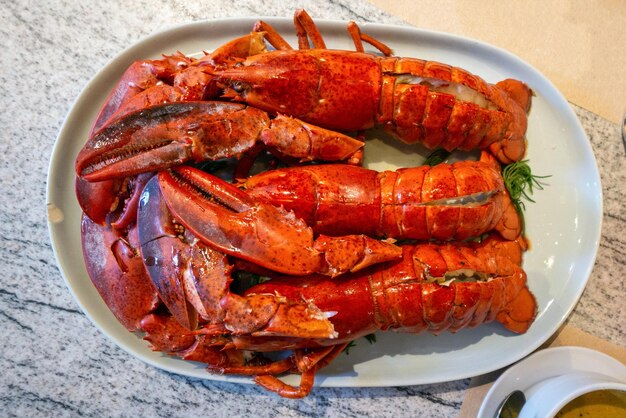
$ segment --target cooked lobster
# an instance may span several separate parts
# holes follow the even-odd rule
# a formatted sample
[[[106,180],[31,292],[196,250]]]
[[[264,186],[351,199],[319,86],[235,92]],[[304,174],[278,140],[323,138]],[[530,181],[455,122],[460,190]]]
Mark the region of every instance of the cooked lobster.
[[[373,236],[401,239],[438,240],[463,240],[479,236],[494,229],[507,239],[515,239],[520,235],[522,227],[518,213],[512,203],[504,184],[499,166],[484,153],[482,161],[463,161],[452,164],[404,168],[393,171],[378,172],[359,167],[342,165],[317,165],[276,169],[250,177],[239,185],[251,196],[291,210],[313,227],[314,231],[321,234],[338,235],[361,233]]]
[[[317,125],[340,131],[361,130],[379,126],[400,140],[410,143],[420,142],[429,149],[442,148],[448,150],[489,149],[503,164],[521,160],[526,150],[527,113],[532,92],[523,82],[510,79],[492,85],[463,69],[432,61],[390,56],[391,50],[374,39],[364,36],[353,22],[348,26],[357,51],[328,50],[317,28],[305,11],[298,10],[295,17],[300,50],[293,50],[272,27],[261,21],[253,30],[267,33],[267,41],[278,50],[258,52],[258,48],[243,62],[237,55],[228,65],[207,66],[207,71],[217,78],[219,86],[225,88],[225,97],[244,102],[271,112],[285,113]],[[383,53],[383,57],[363,52],[362,40],[371,43]],[[250,42],[258,43],[256,36],[250,35]]]
[[[211,251],[203,257],[212,268],[214,276],[210,282],[199,274],[202,265],[191,263],[179,270],[179,275],[190,274],[198,293],[216,283],[222,283],[222,292],[212,291],[220,296],[219,311],[224,321],[220,324],[210,323],[191,334],[166,317],[149,317],[148,339],[154,348],[189,359],[209,363],[209,369],[218,372],[256,375],[256,382],[287,397],[305,396],[312,387],[317,364],[303,364],[297,360],[307,353],[335,356],[349,341],[377,330],[389,330],[412,333],[452,331],[496,320],[514,332],[525,332],[536,314],[536,302],[526,286],[526,277],[519,264],[521,260],[521,247],[517,241],[500,241],[492,237],[479,244],[427,244],[403,247],[403,260],[332,280],[316,277],[297,280],[290,278],[274,279],[251,288],[241,297],[223,290],[230,282],[230,267],[221,256]],[[238,350],[252,350],[256,352],[288,350],[295,350],[294,356],[276,363],[264,364],[246,363]],[[289,371],[303,373],[302,387],[292,388],[279,381],[274,376]],[[173,335],[186,337],[185,344],[169,345]]]
[[[503,164],[521,160],[526,150],[527,113],[530,107],[532,91],[523,83],[510,78],[493,85],[463,69],[432,61],[391,56],[391,49],[380,42],[362,33],[353,21],[347,26],[357,51],[328,50],[319,31],[304,9],[294,13],[300,50],[295,50],[267,23],[260,21],[254,27],[252,33],[227,43],[201,59],[190,58],[179,53],[156,60],[138,61],[130,66],[109,96],[94,125],[94,132],[111,120],[156,104],[221,98],[241,101],[275,114],[286,114],[324,128],[341,131],[361,130],[381,126],[392,135],[408,143],[420,142],[430,149],[441,148],[452,150],[489,149]],[[363,41],[370,43],[385,55],[380,56],[364,52]],[[269,51],[266,42],[276,49]]]
[[[305,354],[336,355],[347,342],[377,330],[389,330],[414,333],[452,331],[496,320],[515,332],[525,332],[535,316],[536,304],[526,285],[526,276],[520,266],[522,249],[518,241],[505,241],[491,238],[480,243],[403,246],[403,259],[333,279],[282,277],[251,287],[242,296],[229,292],[232,267],[223,255],[197,241],[189,240],[190,245],[170,241],[172,247],[160,246],[161,254],[149,256],[157,258],[165,254],[191,254],[177,265],[165,263],[148,267],[152,280],[158,283],[177,278],[186,292],[177,298],[180,308],[193,306],[201,317],[199,329],[192,333],[166,317],[148,317],[147,338],[155,348],[186,358],[208,363],[210,371],[256,375],[258,383],[285,396],[298,397],[306,395],[312,386],[316,366],[303,367],[297,360]],[[271,364],[246,363],[238,350],[268,351],[295,350],[294,357]],[[290,371],[303,373],[303,386],[296,388],[288,387],[273,376]],[[186,343],[171,347],[172,334],[186,337]]]

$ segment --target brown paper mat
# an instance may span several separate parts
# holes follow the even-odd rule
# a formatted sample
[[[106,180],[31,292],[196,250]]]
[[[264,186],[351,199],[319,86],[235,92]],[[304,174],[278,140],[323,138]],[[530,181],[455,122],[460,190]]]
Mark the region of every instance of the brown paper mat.
[[[626,110],[626,52],[626,8],[623,1],[569,2],[524,1],[518,2],[502,2],[498,0],[469,1],[437,0],[394,0],[368,0],[374,5],[418,28],[446,32],[480,40],[507,50],[529,63],[551,80],[569,101],[615,122],[621,122],[621,118]]]
[[[622,347],[586,333],[576,328],[566,325],[559,330],[550,340],[540,347],[540,349],[551,347],[564,346],[578,346],[593,349],[604,353],[626,364],[626,348]],[[475,377],[471,379],[470,386],[466,392],[464,400],[460,411],[459,418],[475,418],[485,396],[492,385],[502,372],[507,369],[503,369],[488,374]]]

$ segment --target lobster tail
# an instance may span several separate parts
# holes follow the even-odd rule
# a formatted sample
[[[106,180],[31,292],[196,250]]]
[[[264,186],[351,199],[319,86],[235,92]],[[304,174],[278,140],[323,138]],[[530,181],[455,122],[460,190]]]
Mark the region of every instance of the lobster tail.
[[[510,330],[520,332],[522,326],[514,327],[512,322],[505,319],[504,312],[529,325],[534,317],[536,305],[530,305],[522,312],[517,312],[518,306],[512,304],[517,296],[526,286],[526,276],[520,266],[522,249],[518,242],[491,238],[480,244],[450,244],[440,245],[428,244],[405,247],[403,262],[388,271],[379,270],[380,289],[385,289],[378,297],[382,320],[379,327],[404,332],[418,332],[427,331],[437,334],[445,330],[455,332],[464,327],[472,327],[495,320],[502,322]],[[410,272],[412,268],[412,274],[398,274],[399,271]],[[383,303],[390,300],[389,295],[395,303]]]
[[[525,284],[526,278],[524,273],[520,272],[521,277],[517,280],[518,286],[515,285],[516,280],[510,280],[511,285],[507,287],[508,301],[500,312],[497,313],[496,319],[504,325],[509,330],[516,333],[524,333],[527,331],[534,320],[537,312],[537,304],[536,299]]]

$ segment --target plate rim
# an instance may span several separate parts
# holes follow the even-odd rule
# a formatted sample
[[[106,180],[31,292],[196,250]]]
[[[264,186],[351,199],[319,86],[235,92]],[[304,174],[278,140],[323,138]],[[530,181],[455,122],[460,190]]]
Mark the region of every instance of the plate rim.
[[[459,35],[400,25],[365,22],[360,24],[361,28],[395,33],[400,32],[412,36],[425,36],[460,43],[469,43],[491,53],[505,56],[516,65],[520,65],[530,71],[551,89],[551,93],[556,93],[556,100],[563,103],[568,111],[563,114],[585,140],[581,142],[586,146],[585,157],[591,157],[592,167],[596,175],[595,182],[599,191],[596,210],[599,214],[591,259],[582,273],[585,277],[580,283],[573,301],[557,322],[544,337],[533,344],[528,344],[517,358],[505,360],[489,369],[460,373],[451,378],[441,379],[413,379],[409,382],[402,381],[390,382],[361,382],[357,385],[335,384],[332,375],[324,379],[320,386],[333,387],[377,387],[422,384],[437,383],[462,379],[490,372],[513,363],[533,352],[551,336],[563,323],[575,308],[588,282],[595,263],[600,243],[603,217],[603,200],[601,182],[596,159],[589,139],[576,115],[566,100],[552,82],[531,65],[515,55],[501,48],[484,42]],[[99,76],[103,70],[123,60],[144,44],[160,37],[183,30],[206,27],[207,25],[250,24],[259,19],[263,19],[274,25],[290,25],[292,20],[282,17],[263,16],[259,18],[245,17],[234,17],[218,19],[210,19],[173,25],[140,38],[117,54],[94,74],[73,102],[62,124],[54,144],[48,169],[46,203],[51,204],[51,197],[54,193],[53,182],[61,150],[61,141],[77,106],[89,96],[89,92],[99,80]],[[116,345],[140,360],[155,367],[174,373],[192,376],[179,370],[160,363],[153,362],[131,346],[115,338],[100,325],[92,316],[89,309],[78,297],[61,260],[59,249],[61,245],[55,235],[55,224],[48,219],[48,229],[54,255],[63,278],[74,299],[93,324]],[[243,383],[253,383],[248,377],[209,375],[194,376],[213,380]],[[340,25],[345,26],[348,21],[329,19],[315,19],[316,23],[322,28],[330,26],[336,31]]]

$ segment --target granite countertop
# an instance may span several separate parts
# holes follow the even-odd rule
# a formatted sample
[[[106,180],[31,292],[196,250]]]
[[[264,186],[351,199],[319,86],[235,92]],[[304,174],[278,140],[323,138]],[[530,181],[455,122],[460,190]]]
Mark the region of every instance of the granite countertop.
[[[214,2],[106,2],[50,1],[44,7],[35,2],[20,1],[6,3],[0,11],[2,23],[2,105],[0,139],[0,194],[4,202],[0,209],[0,270],[4,272],[0,285],[0,369],[0,416],[245,416],[253,413],[258,416],[456,416],[460,408],[470,379],[438,384],[385,388],[316,388],[310,397],[297,401],[281,399],[255,386],[196,379],[168,373],[137,360],[108,340],[86,317],[71,296],[58,269],[48,235],[46,219],[46,178],[50,156],[57,134],[73,102],[92,76],[113,57],[141,38],[172,25],[198,20],[229,17],[269,15],[291,17],[296,7],[303,7],[318,18],[401,24],[401,18],[389,15],[364,1],[301,1],[297,5],[271,0],[264,5],[254,1]],[[589,137],[600,169],[604,196],[603,232],[596,264],[586,290],[567,323],[620,346],[626,346],[623,273],[626,256],[623,186],[626,180],[625,152],[616,124],[572,104]]]

